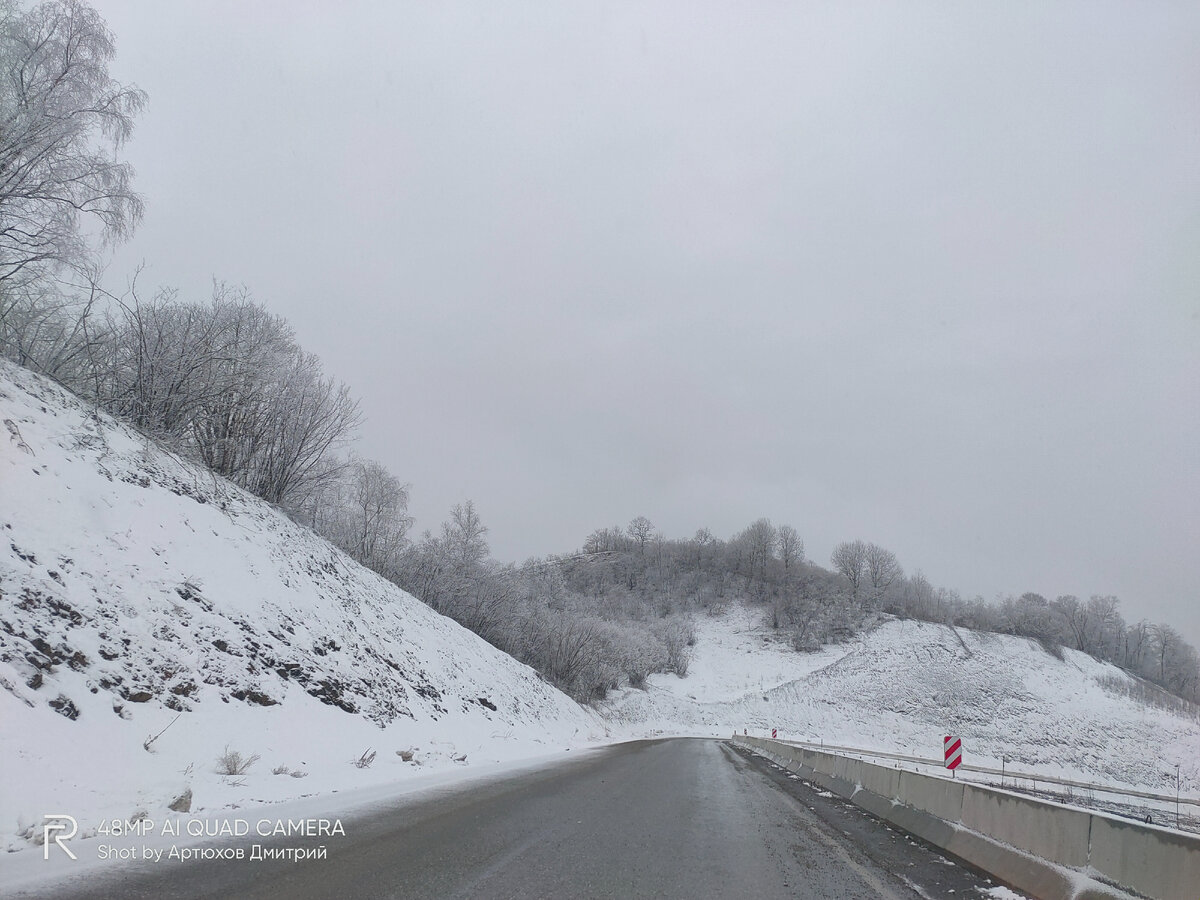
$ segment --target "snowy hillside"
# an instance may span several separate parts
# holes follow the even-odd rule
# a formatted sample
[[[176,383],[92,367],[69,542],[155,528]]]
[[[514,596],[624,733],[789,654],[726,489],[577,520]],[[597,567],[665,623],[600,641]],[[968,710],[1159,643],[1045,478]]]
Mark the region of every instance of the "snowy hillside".
[[[1130,697],[1136,681],[1117,668],[1067,649],[1061,662],[1032,640],[911,621],[890,621],[857,641],[811,654],[797,654],[762,625],[762,608],[734,606],[726,615],[697,621],[698,642],[687,679],[655,674],[648,692],[628,691],[606,708],[606,715],[649,731],[725,734],[745,728],[758,735],[777,727],[781,737],[932,757],[940,755],[943,734],[962,736],[969,763],[999,767],[1005,755],[1010,769],[1167,791],[1173,790],[1174,762],[1181,762],[1184,784],[1200,785],[1200,716],[1148,704]]]
[[[193,812],[248,801],[271,801],[401,778],[411,772],[526,756],[603,737],[603,724],[530,670],[357,564],[258,500],[172,456],[45,380],[0,360],[0,757],[4,762],[0,795],[0,848],[22,846],[17,833],[52,809],[86,819],[147,809],[154,815],[190,788]],[[216,760],[227,748],[260,759],[241,776],[218,775]],[[369,749],[378,755],[368,768],[351,764]],[[143,742],[167,728],[146,750]],[[413,749],[410,762],[397,753]]]

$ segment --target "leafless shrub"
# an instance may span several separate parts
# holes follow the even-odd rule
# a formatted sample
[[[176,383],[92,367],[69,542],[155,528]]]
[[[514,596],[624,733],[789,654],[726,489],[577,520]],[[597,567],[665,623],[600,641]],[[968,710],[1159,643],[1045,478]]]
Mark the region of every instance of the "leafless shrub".
[[[369,748],[359,758],[354,761],[356,767],[361,769],[370,767],[376,757],[376,751]]]
[[[687,676],[692,648],[696,641],[694,626],[689,619],[675,618],[660,629],[659,637],[666,650],[665,670],[674,673],[681,678]]]
[[[272,774],[277,775],[290,775],[291,771],[289,767],[285,765],[279,765],[272,770]]]
[[[244,775],[253,764],[261,758],[257,753],[249,757],[244,757],[236,750],[231,751],[227,745],[222,755],[217,758],[216,773],[228,776]]]

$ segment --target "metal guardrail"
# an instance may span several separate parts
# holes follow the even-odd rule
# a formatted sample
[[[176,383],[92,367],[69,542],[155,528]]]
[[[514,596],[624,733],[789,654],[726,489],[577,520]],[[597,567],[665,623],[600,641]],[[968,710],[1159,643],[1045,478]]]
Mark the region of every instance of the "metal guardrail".
[[[1157,794],[1113,786],[1076,781],[1042,774],[1026,773],[1010,770],[962,764],[958,771],[969,771],[1034,782],[1034,789],[1039,782],[1124,796],[1170,803],[1187,804],[1200,807],[1200,798]],[[849,753],[928,765],[938,769],[944,768],[944,760],[919,757],[865,749],[784,739],[780,742],[810,749]]]

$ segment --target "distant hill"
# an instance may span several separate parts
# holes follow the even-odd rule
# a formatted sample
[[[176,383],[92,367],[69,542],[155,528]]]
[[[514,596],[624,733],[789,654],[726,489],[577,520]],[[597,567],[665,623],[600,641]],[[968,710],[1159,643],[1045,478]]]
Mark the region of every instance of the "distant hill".
[[[687,679],[653,674],[647,692],[627,691],[603,708],[613,719],[651,730],[727,733],[745,728],[760,734],[776,727],[784,737],[933,757],[940,754],[943,734],[962,736],[968,762],[998,767],[1006,756],[1009,768],[1165,791],[1174,789],[1174,763],[1180,762],[1185,783],[1200,784],[1200,709],[1087,654],[1064,649],[1060,660],[1033,640],[915,621],[892,620],[850,642],[809,654],[796,653],[763,624],[762,604],[738,605],[725,614],[697,620],[697,641]]]

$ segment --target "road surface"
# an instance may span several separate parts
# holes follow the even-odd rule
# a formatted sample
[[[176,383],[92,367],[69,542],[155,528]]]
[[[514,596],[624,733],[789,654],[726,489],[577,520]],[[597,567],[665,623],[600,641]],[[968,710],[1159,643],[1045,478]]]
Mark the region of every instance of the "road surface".
[[[715,740],[673,739],[627,743],[587,754],[573,762],[403,804],[364,818],[344,820],[345,837],[284,840],[289,846],[327,846],[326,859],[250,861],[214,860],[133,865],[116,863],[76,885],[55,887],[53,897],[74,900],[109,898],[254,898],[258,900],[304,900],[310,898],[677,898],[885,898],[982,897],[993,882],[841,800],[811,786],[757,756]],[[264,839],[249,837],[226,846],[249,846]]]

